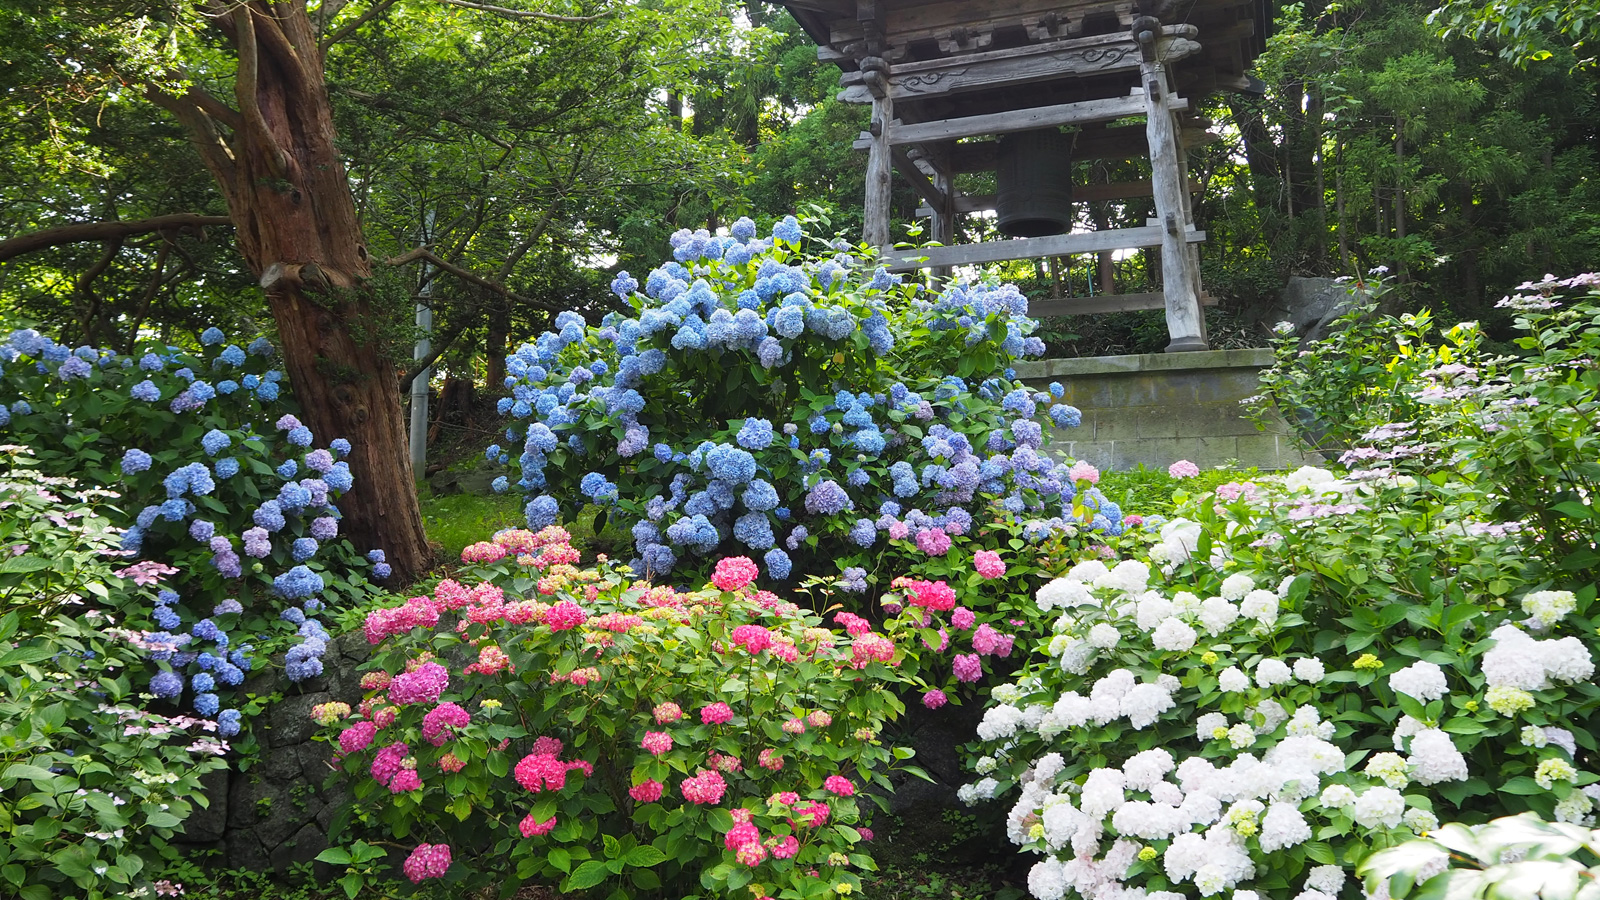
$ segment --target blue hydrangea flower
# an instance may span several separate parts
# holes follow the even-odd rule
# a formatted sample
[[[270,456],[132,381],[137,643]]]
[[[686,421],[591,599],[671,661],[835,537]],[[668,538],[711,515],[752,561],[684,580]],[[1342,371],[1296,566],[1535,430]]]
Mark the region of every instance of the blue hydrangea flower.
[[[309,537],[304,537],[294,540],[292,547],[292,556],[295,562],[304,562],[312,558],[317,552],[319,545],[316,539]]]
[[[302,425],[294,428],[290,430],[286,437],[289,443],[295,446],[304,448],[310,446],[313,439],[313,435],[310,429]]]
[[[215,326],[211,326],[203,331],[200,338],[203,345],[210,346],[221,343],[227,339],[225,333]]]
[[[352,449],[352,445],[347,439],[341,438],[337,438],[330,442],[329,446],[332,451],[342,458],[348,456]]]
[[[739,517],[734,523],[733,534],[736,539],[753,549],[762,550],[773,546],[775,539],[770,523],[765,514],[758,512],[751,512]]]
[[[730,233],[734,238],[742,243],[747,243],[757,235],[757,225],[748,217],[741,216],[730,227]]]
[[[230,457],[219,459],[214,463],[214,471],[218,479],[226,480],[232,477],[238,473],[240,463],[235,459]]]
[[[374,578],[378,580],[383,580],[389,578],[392,573],[392,569],[390,565],[386,563],[378,563],[373,566],[372,573]]]
[[[214,678],[211,674],[204,672],[200,672],[190,678],[190,686],[197,692],[208,692],[214,690],[216,683]]]
[[[559,504],[554,497],[547,495],[540,495],[527,504],[524,511],[530,529],[537,531],[555,523],[559,515]]]
[[[321,592],[326,587],[322,577],[303,565],[297,565],[274,579],[274,590],[279,596],[292,600],[304,599]]]
[[[207,455],[214,457],[223,450],[231,446],[231,437],[226,433],[217,429],[211,429],[201,439],[202,448]]]
[[[86,379],[93,371],[93,367],[83,359],[72,357],[62,363],[57,372],[58,376],[64,380],[79,379]]]
[[[720,444],[710,449],[705,458],[713,476],[718,479],[736,485],[747,483],[756,475],[757,467],[754,457],[746,451],[728,444]]]
[[[256,389],[257,398],[263,401],[270,402],[276,400],[279,394],[279,389],[276,383],[269,382],[262,382]]]
[[[151,455],[144,451],[136,448],[131,448],[125,452],[121,465],[122,474],[131,475],[148,470],[151,466],[153,461]]]
[[[491,484],[492,490],[497,493],[503,493],[507,491],[509,487],[509,482],[507,477],[502,475],[495,478]]]
[[[298,472],[298,465],[294,460],[290,459],[281,464],[275,471],[280,478],[289,479],[294,477]]]
[[[173,699],[181,695],[184,689],[184,682],[181,676],[173,672],[164,670],[156,674],[152,679],[150,685],[151,691],[158,697],[164,699]]]
[[[821,481],[809,490],[805,499],[806,510],[812,513],[823,515],[834,515],[854,508],[854,504],[843,487],[830,479]]]
[[[736,440],[739,446],[751,450],[766,449],[774,440],[774,431],[771,422],[765,419],[755,418],[746,418],[743,423],[737,435]]]
[[[164,370],[165,364],[161,357],[151,351],[143,355],[139,361],[138,366],[141,370],[151,372],[158,372]]]
[[[236,345],[228,345],[219,355],[218,360],[228,365],[237,367],[244,364],[246,360],[246,356],[245,351]]]
[[[785,580],[790,576],[792,568],[792,561],[786,552],[781,548],[773,547],[764,555],[763,560],[767,568],[767,575],[774,580]]]
[[[13,416],[23,416],[30,415],[33,411],[31,406],[26,400],[17,400],[11,406],[10,411]]]
[[[791,244],[797,245],[802,241],[803,235],[796,217],[790,214],[774,225],[771,236],[776,240],[782,240]]]
[[[252,521],[258,526],[269,532],[275,532],[281,530],[286,524],[281,505],[277,500],[266,500],[252,515]]]
[[[194,709],[203,717],[209,718],[216,715],[220,708],[219,696],[214,693],[201,693],[194,698]]]

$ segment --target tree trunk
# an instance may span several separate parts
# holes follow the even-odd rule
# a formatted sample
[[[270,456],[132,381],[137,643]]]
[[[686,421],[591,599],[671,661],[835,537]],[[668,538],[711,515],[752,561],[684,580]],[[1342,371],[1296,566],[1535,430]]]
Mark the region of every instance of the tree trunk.
[[[1258,208],[1265,210],[1282,208],[1277,201],[1277,184],[1281,174],[1277,161],[1277,148],[1260,110],[1255,104],[1234,94],[1227,94],[1228,107],[1243,141],[1252,188]]]
[[[509,337],[509,300],[503,297],[490,299],[485,351],[486,357],[486,391],[492,394],[503,389],[503,384],[506,374],[506,360]]]
[[[369,255],[338,149],[320,53],[304,4],[266,4],[258,1],[233,7],[233,18],[217,20],[238,49],[239,71],[235,94],[240,108],[229,156],[215,152],[216,132],[205,119],[177,111],[194,135],[228,203],[241,254],[264,288],[283,348],[285,369],[306,423],[323,443],[342,436],[353,443],[350,463],[356,486],[340,500],[343,533],[359,550],[383,549],[394,572],[393,583],[405,585],[432,563],[411,472],[394,364],[383,356],[374,325],[383,319],[363,284],[371,275]]]

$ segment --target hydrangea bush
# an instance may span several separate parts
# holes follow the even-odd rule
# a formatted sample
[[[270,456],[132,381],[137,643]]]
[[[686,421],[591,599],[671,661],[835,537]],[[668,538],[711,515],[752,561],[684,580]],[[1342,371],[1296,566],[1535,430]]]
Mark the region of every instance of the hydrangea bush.
[[[538,530],[591,503],[632,534],[635,573],[694,581],[719,555],[748,554],[761,560],[771,581],[842,571],[849,591],[880,587],[921,560],[945,556],[952,543],[999,510],[1036,541],[1074,522],[1111,534],[1121,529],[1121,510],[1095,490],[1079,494],[1068,466],[1044,456],[1044,422],[1070,428],[1082,419],[1077,409],[1056,402],[1062,390],[1031,391],[1012,378],[1011,361],[1044,351],[1023,296],[1011,285],[957,284],[934,295],[887,272],[865,269],[840,246],[819,257],[803,254],[801,227],[791,216],[760,239],[748,218],[737,221],[727,237],[681,231],[672,238],[675,259],[639,281],[622,272],[612,288],[632,314],[613,313],[591,326],[573,312],[558,316],[553,329],[507,358],[507,447],[490,446],[487,456],[516,467],[515,488],[526,491],[528,526]]]
[[[1193,499],[1124,559],[1087,559],[1037,591],[1036,603],[1060,616],[1041,648],[1049,661],[1029,665],[1012,684],[997,686],[978,734],[975,780],[960,792],[969,802],[1006,798],[1010,839],[1044,858],[1030,871],[1029,888],[1039,899],[1120,897],[1133,888],[1164,898],[1221,896],[1319,900],[1340,896],[1348,874],[1367,855],[1453,820],[1472,823],[1527,810],[1565,822],[1592,823],[1600,792],[1593,757],[1600,728],[1600,690],[1593,682],[1597,627],[1593,584],[1569,591],[1522,565],[1524,534],[1495,520],[1498,500],[1465,480],[1354,472],[1347,480],[1310,467],[1284,477],[1226,484]]]
[[[684,592],[634,581],[603,560],[584,570],[561,527],[507,532],[463,552],[471,564],[432,593],[368,615],[364,630],[374,649],[365,698],[355,710],[337,702],[316,708],[354,791],[357,826],[408,846],[401,870],[413,883],[441,879],[456,893],[494,883],[504,892],[527,880],[624,897],[823,897],[859,891],[861,873],[873,867],[862,843],[870,839],[868,788],[881,800],[890,766],[912,754],[883,744],[882,728],[900,713],[902,647],[871,628],[834,632],[794,603],[754,586],[759,566],[745,556],[722,559],[704,589]],[[326,851],[323,860],[348,865],[345,884],[354,893],[364,881],[360,845]]]
[[[118,608],[147,601],[154,591],[113,573],[118,534],[100,511],[107,493],[39,473],[26,446],[0,446],[9,464],[0,475],[0,592],[8,607],[0,619],[0,893],[32,900],[112,897],[179,889],[153,879],[162,862],[176,857],[171,841],[195,806],[205,804],[199,778],[222,764],[218,756],[227,750],[216,721],[146,713],[139,701],[141,656],[116,627]]]
[[[340,438],[318,448],[310,431],[294,415],[271,342],[259,338],[243,349],[213,327],[202,334],[200,353],[165,346],[133,358],[89,347],[67,348],[31,330],[14,330],[0,346],[0,433],[33,448],[43,470],[118,489],[122,499],[106,511],[125,532],[120,543],[131,563],[121,573],[143,585],[165,584],[151,604],[121,611],[138,632],[132,638],[155,664],[149,687],[159,699],[185,703],[205,717],[219,717],[230,735],[240,728],[239,713],[221,708],[226,690],[243,682],[257,649],[236,635],[288,637],[287,676],[296,682],[319,674],[328,635],[316,616],[325,603],[339,603],[366,592],[368,563],[339,533],[337,499],[354,485],[346,457],[352,445]],[[381,551],[373,551],[371,574],[386,576]]]

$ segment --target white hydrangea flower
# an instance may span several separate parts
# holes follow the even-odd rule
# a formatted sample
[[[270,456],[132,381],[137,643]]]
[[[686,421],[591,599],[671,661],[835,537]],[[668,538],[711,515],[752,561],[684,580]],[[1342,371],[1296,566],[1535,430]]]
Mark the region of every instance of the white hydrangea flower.
[[[1285,489],[1291,492],[1307,492],[1319,494],[1325,490],[1333,487],[1337,482],[1336,477],[1327,470],[1311,466],[1304,466],[1284,477],[1283,482]]]
[[[1527,594],[1522,599],[1521,604],[1522,610],[1530,615],[1529,625],[1539,630],[1546,630],[1576,609],[1576,597],[1571,591],[1539,591]]]
[[[1276,592],[1280,600],[1287,599],[1290,589],[1295,579],[1296,575],[1287,575],[1281,580]]]
[[[1423,884],[1434,877],[1447,871],[1449,867],[1449,857],[1445,852],[1430,848],[1425,848],[1418,852],[1424,859],[1423,863],[1417,867],[1415,874],[1415,884]]]
[[[1321,891],[1331,895],[1337,895],[1342,888],[1346,880],[1346,874],[1340,865],[1320,865],[1310,869],[1304,883],[1305,889]]]
[[[1022,697],[1023,692],[1017,685],[1010,683],[1004,683],[994,687],[991,692],[992,698],[1003,703],[1014,704]]]
[[[1063,634],[1056,634],[1051,639],[1047,647],[1048,654],[1052,657],[1060,656],[1070,644],[1073,639],[1071,636]]]
[[[1543,759],[1539,764],[1534,775],[1535,782],[1541,787],[1547,790],[1553,789],[1555,781],[1573,781],[1577,776],[1577,771],[1570,763],[1563,759],[1552,757]]]
[[[1333,784],[1324,789],[1319,798],[1319,805],[1326,809],[1332,810],[1343,809],[1352,805],[1356,802],[1357,796],[1351,788],[1342,784]]]
[[[1410,777],[1406,760],[1397,753],[1381,752],[1370,757],[1363,771],[1369,776],[1382,781],[1391,788],[1402,789],[1410,783]]]
[[[1292,681],[1292,671],[1286,663],[1279,659],[1269,657],[1262,660],[1257,666],[1255,676],[1256,685],[1264,689]]]
[[[1154,748],[1134,755],[1123,766],[1124,780],[1128,789],[1147,791],[1175,768],[1176,764],[1170,752],[1162,748]]]
[[[1100,649],[1110,649],[1116,646],[1121,637],[1120,632],[1112,625],[1102,622],[1095,625],[1090,629],[1087,638],[1089,646]]]
[[[1138,801],[1122,804],[1112,815],[1111,822],[1119,834],[1146,840],[1158,840],[1169,839],[1184,830],[1189,823],[1174,806]]]
[[[1076,564],[1065,576],[1069,582],[1092,583],[1110,571],[1104,563],[1097,559],[1090,559]]]
[[[1198,596],[1188,591],[1179,591],[1172,597],[1173,615],[1188,616],[1197,615],[1202,606],[1202,602]]]
[[[1574,736],[1569,730],[1553,726],[1542,729],[1546,743],[1555,745],[1564,749],[1570,758],[1575,758],[1577,747]]]
[[[1047,843],[1055,850],[1067,845],[1078,831],[1087,821],[1087,817],[1069,802],[1063,802],[1053,805],[1047,806],[1042,816],[1042,823],[1045,829]]]
[[[1034,766],[1034,783],[1049,783],[1066,767],[1063,755],[1054,751],[1046,754],[1037,761]]]
[[[1160,803],[1179,808],[1185,800],[1185,795],[1178,786],[1166,781],[1158,781],[1148,789],[1153,802]]]
[[[1429,728],[1421,731],[1411,739],[1411,753],[1409,761],[1414,779],[1422,785],[1431,785],[1447,781],[1460,781],[1468,778],[1468,770],[1465,758],[1456,747],[1448,734],[1438,728]]]
[[[1220,893],[1226,886],[1226,877],[1222,869],[1214,864],[1205,864],[1197,871],[1194,877],[1194,883],[1201,896],[1210,896]]]
[[[1137,594],[1143,591],[1149,586],[1150,572],[1148,565],[1137,560],[1130,559],[1121,561],[1109,571],[1096,577],[1093,581],[1095,587],[1119,590],[1127,594]]]
[[[1423,661],[1418,661],[1391,674],[1389,678],[1389,684],[1392,690],[1411,697],[1423,703],[1444,697],[1448,694],[1448,683],[1443,669],[1434,663]]]
[[[1255,590],[1245,595],[1240,605],[1240,611],[1242,615],[1264,625],[1270,625],[1276,622],[1279,610],[1279,599],[1275,592],[1264,590]]]
[[[1098,820],[1102,818],[1124,803],[1124,776],[1120,770],[1109,768],[1098,768],[1090,772],[1083,786],[1079,801],[1079,807],[1085,815]]]
[[[1334,730],[1333,722],[1320,722],[1320,714],[1316,708],[1308,704],[1298,707],[1290,719],[1287,731],[1288,736],[1310,736],[1325,740],[1331,738]]]
[[[1540,641],[1539,646],[1545,653],[1545,666],[1548,677],[1557,681],[1571,683],[1587,681],[1592,678],[1595,672],[1595,665],[1587,647],[1576,637],[1569,636],[1553,641]]]
[[[1139,731],[1153,724],[1162,712],[1172,708],[1175,704],[1170,691],[1160,684],[1145,683],[1137,686],[1122,698],[1120,710],[1129,720],[1130,726]]]
[[[1259,894],[1251,890],[1236,890],[1232,892],[1231,900],[1260,900]]]
[[[1547,684],[1545,663],[1541,656],[1539,643],[1514,626],[1508,624],[1498,628],[1490,635],[1497,643],[1483,655],[1480,665],[1489,687],[1506,687],[1527,691],[1540,690]]]
[[[1294,676],[1300,681],[1313,684],[1321,681],[1326,676],[1326,668],[1324,663],[1319,659],[1312,657],[1306,657],[1296,661],[1293,667]]]
[[[1080,727],[1088,721],[1091,709],[1091,702],[1074,691],[1070,691],[1058,698],[1052,708],[1052,714],[1055,718],[1068,727],[1073,728]]]
[[[1063,867],[1059,861],[1053,858],[1047,858],[1035,864],[1031,869],[1028,876],[1028,890],[1038,900],[1063,900],[1068,886],[1062,871]]]
[[[1544,730],[1537,726],[1527,726],[1522,728],[1519,734],[1520,743],[1524,746],[1535,748],[1542,748],[1549,742]]]
[[[1036,593],[1035,600],[1042,611],[1048,611],[1053,608],[1068,609],[1080,606],[1092,606],[1099,605],[1099,601],[1093,597],[1081,582],[1067,578],[1057,578],[1041,587]]]
[[[1437,829],[1440,823],[1435,815],[1425,810],[1414,808],[1406,809],[1403,819],[1405,826],[1420,835]]]
[[[1250,678],[1236,666],[1230,666],[1219,673],[1219,688],[1226,693],[1243,692],[1249,690],[1251,683]]]
[[[1063,671],[1075,675],[1083,675],[1087,673],[1090,663],[1094,656],[1096,650],[1087,641],[1073,637],[1062,651],[1058,659],[1058,664]]]
[[[1152,634],[1153,645],[1157,649],[1169,652],[1186,652],[1194,646],[1198,636],[1194,629],[1177,618],[1169,617],[1162,621]]]
[[[1405,807],[1405,801],[1399,791],[1389,787],[1373,787],[1368,789],[1357,798],[1351,809],[1351,814],[1357,824],[1365,828],[1396,828],[1402,824]]]
[[[1252,745],[1255,740],[1255,730],[1245,723],[1238,723],[1228,729],[1227,737],[1233,749],[1243,749]]]
[[[1271,734],[1284,722],[1289,718],[1289,714],[1279,702],[1270,699],[1260,702],[1254,709],[1254,713],[1262,717],[1262,723],[1254,728],[1258,735]]]
[[[1138,626],[1142,631],[1149,632],[1153,630],[1165,619],[1173,615],[1174,607],[1172,601],[1154,591],[1150,591],[1141,595],[1137,605],[1135,619]]]
[[[1206,629],[1207,633],[1213,635],[1220,634],[1235,622],[1240,616],[1239,608],[1223,597],[1215,596],[1206,599],[1201,605],[1198,615],[1199,622]]]
[[[1269,853],[1281,849],[1298,845],[1312,838],[1311,828],[1295,804],[1274,802],[1269,808],[1262,820],[1259,841],[1262,851]]]
[[[978,736],[985,741],[991,741],[1013,736],[1024,719],[1023,711],[1009,704],[1002,703],[987,710],[977,729]]]
[[[1556,821],[1584,825],[1591,825],[1594,819],[1589,814],[1593,807],[1593,802],[1589,796],[1580,791],[1573,791],[1565,798],[1557,802],[1554,809]]]
[[[1404,740],[1418,734],[1427,727],[1424,723],[1404,713],[1397,722],[1393,738],[1394,747],[1397,752],[1405,749]]]
[[[1256,583],[1250,575],[1243,573],[1235,573],[1224,579],[1219,592],[1223,599],[1229,601],[1236,601],[1240,600],[1257,587]]]
[[[1303,891],[1295,896],[1292,900],[1338,900],[1334,896],[1317,890],[1309,889]]]
[[[1227,726],[1227,720],[1225,715],[1213,712],[1204,714],[1196,720],[1196,737],[1203,742],[1211,740],[1217,737],[1215,733],[1218,728],[1226,730]]]
[[[1163,524],[1159,532],[1162,543],[1177,551],[1181,552],[1181,556],[1174,558],[1174,562],[1185,562],[1197,548],[1202,529],[1199,524],[1185,518],[1175,518]]]
[[[998,764],[994,757],[990,756],[983,756],[978,759],[974,765],[974,770],[979,774],[986,775],[992,773]]]

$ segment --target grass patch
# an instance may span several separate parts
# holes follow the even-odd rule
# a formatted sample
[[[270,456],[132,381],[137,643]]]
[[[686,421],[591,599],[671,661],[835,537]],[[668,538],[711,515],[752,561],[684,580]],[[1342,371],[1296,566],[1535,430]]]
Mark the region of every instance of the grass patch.
[[[523,514],[521,493],[510,493],[485,495],[460,493],[437,496],[425,487],[418,493],[425,527],[430,542],[441,544],[444,558],[458,560],[462,550],[471,543],[489,539],[494,533],[509,528],[526,528],[526,520]]]

